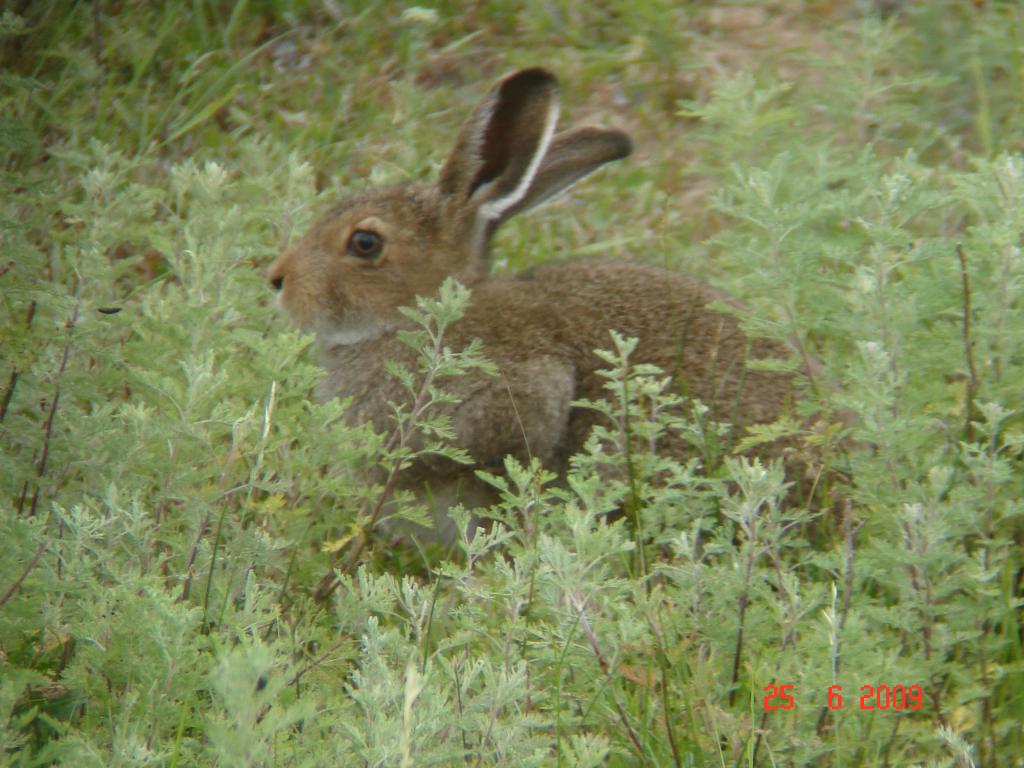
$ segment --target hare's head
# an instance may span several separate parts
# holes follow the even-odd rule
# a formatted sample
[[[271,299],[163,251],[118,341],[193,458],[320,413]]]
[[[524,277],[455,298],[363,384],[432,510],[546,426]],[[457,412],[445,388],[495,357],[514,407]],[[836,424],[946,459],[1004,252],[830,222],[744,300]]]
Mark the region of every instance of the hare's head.
[[[360,196],[334,209],[272,264],[267,275],[282,304],[300,326],[341,342],[370,338],[398,317],[397,308],[414,303],[416,295],[433,295],[447,276],[454,276],[470,286],[487,274],[489,240],[499,225],[513,215],[548,200],[609,161],[625,157],[632,149],[628,137],[620,131],[586,126],[554,134],[560,106],[557,78],[541,68],[516,71],[498,81],[465,121],[435,185],[408,185]]]

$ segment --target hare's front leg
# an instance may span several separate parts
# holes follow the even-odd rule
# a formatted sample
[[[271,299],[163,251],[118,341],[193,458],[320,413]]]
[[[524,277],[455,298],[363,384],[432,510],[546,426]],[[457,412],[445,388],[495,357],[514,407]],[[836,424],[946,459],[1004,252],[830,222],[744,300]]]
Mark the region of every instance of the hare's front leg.
[[[474,459],[471,467],[447,465],[447,474],[442,470],[426,481],[421,491],[433,514],[436,539],[447,544],[455,541],[456,532],[447,510],[459,503],[470,510],[485,507],[499,502],[497,491],[475,476],[476,468],[500,472],[508,455],[523,463],[535,458],[548,468],[561,472],[566,456],[568,442],[569,404],[575,396],[575,369],[564,360],[548,356],[540,356],[520,361],[503,360],[499,365],[499,375],[482,380],[475,377],[456,388],[460,401],[452,415],[457,437],[455,442]]]
[[[576,372],[572,363],[563,359],[545,355],[522,360],[508,359],[496,361],[500,372],[483,384],[463,393],[453,415],[458,445],[468,451],[479,467],[500,471],[506,456],[511,455],[524,464],[534,457],[553,469],[559,469],[566,456],[568,445],[570,404],[576,395]]]
[[[537,457],[545,467],[562,471],[568,445],[570,404],[575,396],[575,370],[571,364],[553,357],[541,356],[521,361],[500,361],[498,375],[493,377],[466,376],[450,389],[459,401],[449,413],[456,433],[455,445],[469,452],[473,465],[460,465],[439,457],[421,457],[408,474],[404,486],[414,492],[433,514],[435,529],[431,532],[410,524],[390,525],[391,530],[403,536],[448,544],[455,540],[456,532],[447,510],[459,503],[471,510],[489,506],[499,501],[496,490],[474,475],[478,468],[500,473],[506,456],[511,455],[524,464]]]

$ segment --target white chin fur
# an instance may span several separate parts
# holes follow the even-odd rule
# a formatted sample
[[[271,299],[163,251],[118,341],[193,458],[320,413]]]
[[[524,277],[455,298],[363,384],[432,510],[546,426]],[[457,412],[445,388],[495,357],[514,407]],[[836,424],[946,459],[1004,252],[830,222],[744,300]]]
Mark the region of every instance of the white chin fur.
[[[323,327],[317,329],[317,335],[319,343],[324,350],[339,346],[349,346],[371,340],[382,335],[385,329],[381,325],[368,321],[360,321],[346,324],[341,326]]]

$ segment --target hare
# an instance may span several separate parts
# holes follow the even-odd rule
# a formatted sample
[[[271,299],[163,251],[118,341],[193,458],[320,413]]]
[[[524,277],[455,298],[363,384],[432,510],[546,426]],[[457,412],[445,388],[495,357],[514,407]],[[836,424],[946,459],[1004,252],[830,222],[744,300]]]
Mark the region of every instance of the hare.
[[[470,304],[463,318],[451,327],[444,343],[457,350],[477,337],[500,375],[475,371],[445,383],[459,403],[448,407],[458,445],[474,459],[471,467],[440,459],[424,459],[402,471],[401,485],[412,488],[427,486],[440,511],[458,499],[472,505],[490,498],[473,470],[500,471],[505,457],[539,457],[546,466],[560,468],[582,446],[596,418],[593,411],[573,406],[575,400],[603,396],[602,362],[593,350],[610,346],[611,329],[640,340],[632,361],[655,364],[673,376],[678,388],[712,407],[717,420],[732,422],[736,429],[773,421],[785,412],[794,398],[793,375],[748,368],[749,358],[788,357],[792,351],[780,341],[746,338],[733,315],[709,308],[710,302],[731,302],[724,294],[682,274],[626,261],[576,260],[546,266],[512,278],[489,275],[489,246],[496,229],[511,216],[547,201],[606,164],[631,153],[631,140],[620,130],[586,126],[555,133],[560,105],[558,79],[545,69],[529,67],[500,78],[465,121],[435,184],[411,184],[361,195],[334,208],[269,267],[268,277],[281,305],[301,327],[316,332],[325,371],[322,398],[352,398],[345,417],[353,423],[371,422],[379,431],[390,427],[391,402],[403,402],[409,395],[384,367],[391,359],[415,370],[415,353],[399,340],[397,332],[410,324],[398,310],[436,292],[449,275],[472,289]]]

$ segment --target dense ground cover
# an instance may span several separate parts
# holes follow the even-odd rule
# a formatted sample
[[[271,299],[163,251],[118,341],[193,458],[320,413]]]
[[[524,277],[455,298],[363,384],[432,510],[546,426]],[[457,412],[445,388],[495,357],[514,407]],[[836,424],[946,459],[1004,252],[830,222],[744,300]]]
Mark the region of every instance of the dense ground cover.
[[[0,729],[0,763],[29,765],[1016,765],[1024,751],[1024,679],[1020,631],[1024,358],[1024,11],[1012,0],[863,2],[777,0],[745,3],[505,2],[436,5],[195,1],[190,4],[11,2],[0,19]],[[784,508],[782,471],[717,455],[709,424],[662,419],[668,394],[626,364],[624,347],[609,355],[609,414],[638,435],[683,429],[706,459],[683,467],[625,451],[619,432],[577,459],[563,488],[536,466],[508,466],[500,528],[446,552],[423,552],[364,535],[365,517],[386,490],[365,469],[397,458],[384,437],[340,423],[341,404],[317,404],[314,344],[274,311],[263,268],[340,194],[435,172],[460,120],[497,74],[541,62],[562,77],[566,119],[618,125],[633,134],[637,152],[552,206],[506,225],[496,245],[499,270],[603,252],[694,273],[744,299],[752,332],[792,339],[821,360],[830,386],[808,387],[806,412],[850,411],[852,451],[835,448],[840,427],[804,437],[821,473],[817,503]],[[341,584],[323,604],[311,596],[333,563]],[[609,461],[627,469],[624,482],[604,482]],[[635,514],[610,525],[604,513],[624,506]],[[435,327],[443,309],[425,307],[424,326]]]

